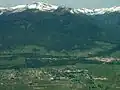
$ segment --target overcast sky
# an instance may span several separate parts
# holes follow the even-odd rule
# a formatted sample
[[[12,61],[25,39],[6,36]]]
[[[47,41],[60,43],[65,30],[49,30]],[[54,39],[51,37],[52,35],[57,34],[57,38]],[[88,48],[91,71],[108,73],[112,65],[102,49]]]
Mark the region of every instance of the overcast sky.
[[[102,8],[116,6],[120,6],[120,0],[0,0],[0,6],[7,6],[7,7],[16,5],[21,4],[27,4],[35,2],[39,2],[42,1],[47,2],[51,4],[60,5],[65,5],[70,7],[79,8],[100,8],[104,7]]]

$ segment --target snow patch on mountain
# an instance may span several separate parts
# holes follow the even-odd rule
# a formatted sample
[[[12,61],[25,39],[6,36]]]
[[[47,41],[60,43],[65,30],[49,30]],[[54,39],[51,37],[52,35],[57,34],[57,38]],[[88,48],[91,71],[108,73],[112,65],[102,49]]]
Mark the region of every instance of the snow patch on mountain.
[[[0,11],[2,15],[4,12],[8,12],[9,10],[9,13],[21,12],[28,9],[36,9],[42,11],[53,11],[57,9],[58,7],[59,6],[51,5],[46,3],[40,2],[38,2],[36,3],[24,5],[19,5],[12,7],[7,8],[1,7],[0,6]]]
[[[42,11],[50,11],[48,12],[60,11],[56,9],[60,9],[61,6],[57,6],[41,2],[38,2],[36,3],[24,5],[20,5],[13,7],[6,8],[2,7],[0,7],[0,14],[3,14],[5,12],[15,13],[16,12],[21,12],[28,9],[36,9]],[[72,8],[62,7],[62,11],[68,11],[73,14],[77,14],[84,13],[82,14],[92,15],[105,14],[107,12],[120,12],[120,6],[118,7],[114,6],[116,7],[107,8],[95,9],[89,9],[85,8],[77,9]]]
[[[108,12],[120,12],[120,7],[118,7],[114,6],[116,7],[107,8],[93,9],[82,8],[80,9],[74,9],[74,12],[77,13],[83,13],[89,15],[93,15],[104,14]]]

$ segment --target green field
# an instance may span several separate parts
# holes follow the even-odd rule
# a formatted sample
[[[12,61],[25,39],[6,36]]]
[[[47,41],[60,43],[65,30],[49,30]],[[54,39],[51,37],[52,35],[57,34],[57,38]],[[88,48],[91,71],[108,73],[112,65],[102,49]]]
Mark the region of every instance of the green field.
[[[79,63],[75,65],[60,66],[56,66],[39,68],[31,68],[13,69],[8,69],[0,70],[0,89],[3,90],[42,90],[119,90],[120,84],[119,85],[120,79],[120,69],[119,65],[115,65],[99,64],[81,64]],[[99,78],[104,78],[106,79],[101,79]],[[77,71],[78,69],[79,71],[79,72]],[[99,79],[96,79],[97,78]]]
[[[113,58],[117,57],[118,59],[119,57],[119,52],[113,52],[112,49],[113,48],[117,46],[105,43],[95,42],[99,45],[96,48],[94,48],[87,50],[81,51],[77,50],[69,51],[63,50],[59,52],[55,51],[49,51],[47,50],[43,47],[32,45],[21,47],[23,46],[10,49],[3,51],[0,52],[0,90],[119,90],[120,88],[120,62],[118,61],[107,63],[109,62],[104,62],[96,60],[92,60],[92,58],[97,57],[101,57],[99,58],[105,57],[109,57],[107,58],[114,56]],[[103,45],[102,48],[100,45]]]

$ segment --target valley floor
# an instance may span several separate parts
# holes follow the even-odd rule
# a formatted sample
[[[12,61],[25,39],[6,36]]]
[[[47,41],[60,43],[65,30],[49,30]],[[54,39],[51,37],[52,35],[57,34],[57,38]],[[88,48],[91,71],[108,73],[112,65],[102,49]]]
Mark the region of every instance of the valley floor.
[[[8,69],[0,70],[0,89],[3,90],[119,90],[120,88],[120,83],[119,85],[120,79],[120,69],[119,65],[115,65],[99,64],[75,64],[77,65],[59,66],[55,66],[40,68],[30,68],[12,69]]]

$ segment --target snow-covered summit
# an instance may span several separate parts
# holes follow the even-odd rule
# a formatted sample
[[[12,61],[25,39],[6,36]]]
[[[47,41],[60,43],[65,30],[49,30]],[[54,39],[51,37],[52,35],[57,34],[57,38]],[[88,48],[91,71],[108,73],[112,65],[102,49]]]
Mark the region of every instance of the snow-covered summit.
[[[41,2],[36,2],[36,3],[24,5],[20,5],[13,7],[11,7],[9,8],[13,10],[18,9],[37,9],[43,11],[51,10],[54,9],[52,10],[57,9],[58,6],[53,5]]]
[[[14,7],[4,8],[5,7],[0,7],[0,14],[3,14],[5,12],[15,13],[16,12],[21,12],[28,9],[36,9],[42,11],[47,11],[51,12],[55,11],[59,9],[59,11],[61,6],[58,6],[45,3],[41,2],[38,2],[36,3],[24,5],[19,5]],[[94,9],[89,9],[85,8],[77,9],[72,8],[62,7],[62,12],[64,8],[64,11],[66,11],[66,10],[73,14],[77,14],[81,13],[89,15],[93,15],[104,14],[107,12],[120,12],[120,7],[115,7],[117,6],[109,8]]]
[[[90,15],[104,14],[107,12],[120,12],[120,7],[115,6],[115,7],[108,8],[104,8],[94,9],[88,9],[84,8],[80,9],[76,9],[76,11],[80,12]]]
[[[28,9],[36,9],[42,11],[53,11],[57,9],[59,7],[54,5],[53,5],[41,2],[35,2],[37,3],[23,5],[16,5],[18,6],[3,8],[5,7],[0,7],[0,13],[3,14],[4,12],[8,12],[9,10],[10,13],[21,12]]]

